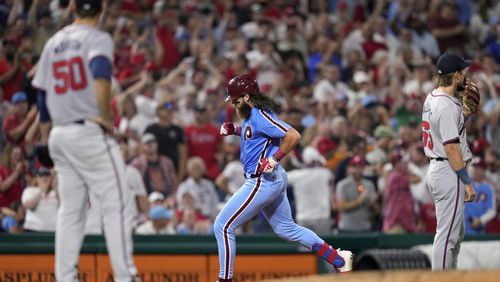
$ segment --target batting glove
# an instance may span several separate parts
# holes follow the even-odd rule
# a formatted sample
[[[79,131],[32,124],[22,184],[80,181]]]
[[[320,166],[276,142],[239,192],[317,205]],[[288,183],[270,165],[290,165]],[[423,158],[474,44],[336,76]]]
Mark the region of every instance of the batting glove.
[[[231,122],[226,122],[220,126],[220,134],[221,136],[236,135],[240,135],[241,131],[241,127],[237,126],[236,126]]]
[[[279,162],[274,157],[270,157],[268,158],[264,158],[260,159],[258,166],[257,172],[260,173],[270,173],[274,171]]]

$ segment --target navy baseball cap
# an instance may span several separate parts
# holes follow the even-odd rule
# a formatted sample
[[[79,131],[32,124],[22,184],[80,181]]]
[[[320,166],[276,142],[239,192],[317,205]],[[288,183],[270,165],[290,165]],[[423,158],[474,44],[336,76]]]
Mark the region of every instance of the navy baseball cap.
[[[100,0],[75,0],[75,2],[77,10],[82,11],[91,10],[95,10],[100,11],[102,6],[102,1]]]
[[[471,60],[465,60],[459,55],[455,53],[443,53],[439,58],[437,62],[437,70],[438,74],[447,74],[455,72],[460,71],[470,66],[472,62]]]

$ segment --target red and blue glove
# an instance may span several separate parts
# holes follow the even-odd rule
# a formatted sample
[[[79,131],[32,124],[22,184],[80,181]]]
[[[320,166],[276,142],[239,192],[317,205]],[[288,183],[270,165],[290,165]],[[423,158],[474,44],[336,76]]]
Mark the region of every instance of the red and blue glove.
[[[231,122],[226,122],[222,124],[220,128],[220,134],[221,136],[236,135],[240,135],[241,133],[241,128],[240,126],[236,126]]]

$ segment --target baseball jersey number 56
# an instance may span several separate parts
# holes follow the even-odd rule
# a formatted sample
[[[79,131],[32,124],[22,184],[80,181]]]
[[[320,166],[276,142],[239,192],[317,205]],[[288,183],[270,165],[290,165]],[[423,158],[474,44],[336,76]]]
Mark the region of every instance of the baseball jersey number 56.
[[[422,137],[423,147],[427,146],[430,150],[433,150],[433,141],[431,133],[429,132],[430,126],[428,122],[426,121],[422,121]]]
[[[83,61],[81,57],[74,57],[70,59],[63,61],[58,61],[53,63],[53,69],[54,77],[56,80],[55,88],[54,89],[56,94],[62,95],[67,93],[68,89],[75,90],[81,90],[87,88],[87,81],[84,68]]]

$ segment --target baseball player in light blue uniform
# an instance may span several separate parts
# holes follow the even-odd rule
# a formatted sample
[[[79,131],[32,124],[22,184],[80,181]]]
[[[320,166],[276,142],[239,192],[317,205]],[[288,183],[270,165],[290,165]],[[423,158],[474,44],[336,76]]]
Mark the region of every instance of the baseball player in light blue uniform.
[[[235,107],[239,117],[244,120],[241,128],[228,121],[221,126],[221,135],[225,136],[233,134],[241,136],[241,160],[244,167],[246,182],[228,201],[215,220],[214,231],[217,239],[220,268],[219,277],[219,282],[232,281],[234,260],[236,247],[235,242],[235,229],[255,216],[261,210],[277,235],[286,240],[299,243],[308,248],[334,266],[335,270],[339,272],[346,272],[352,269],[352,252],[335,250],[311,230],[298,225],[293,221],[290,205],[286,196],[287,180],[286,172],[280,164],[280,160],[295,147],[300,138],[300,134],[287,124],[277,118],[275,113],[279,111],[279,106],[266,96],[260,93],[256,80],[248,75],[241,75],[230,80],[227,85],[228,96],[225,101],[230,100]]]

